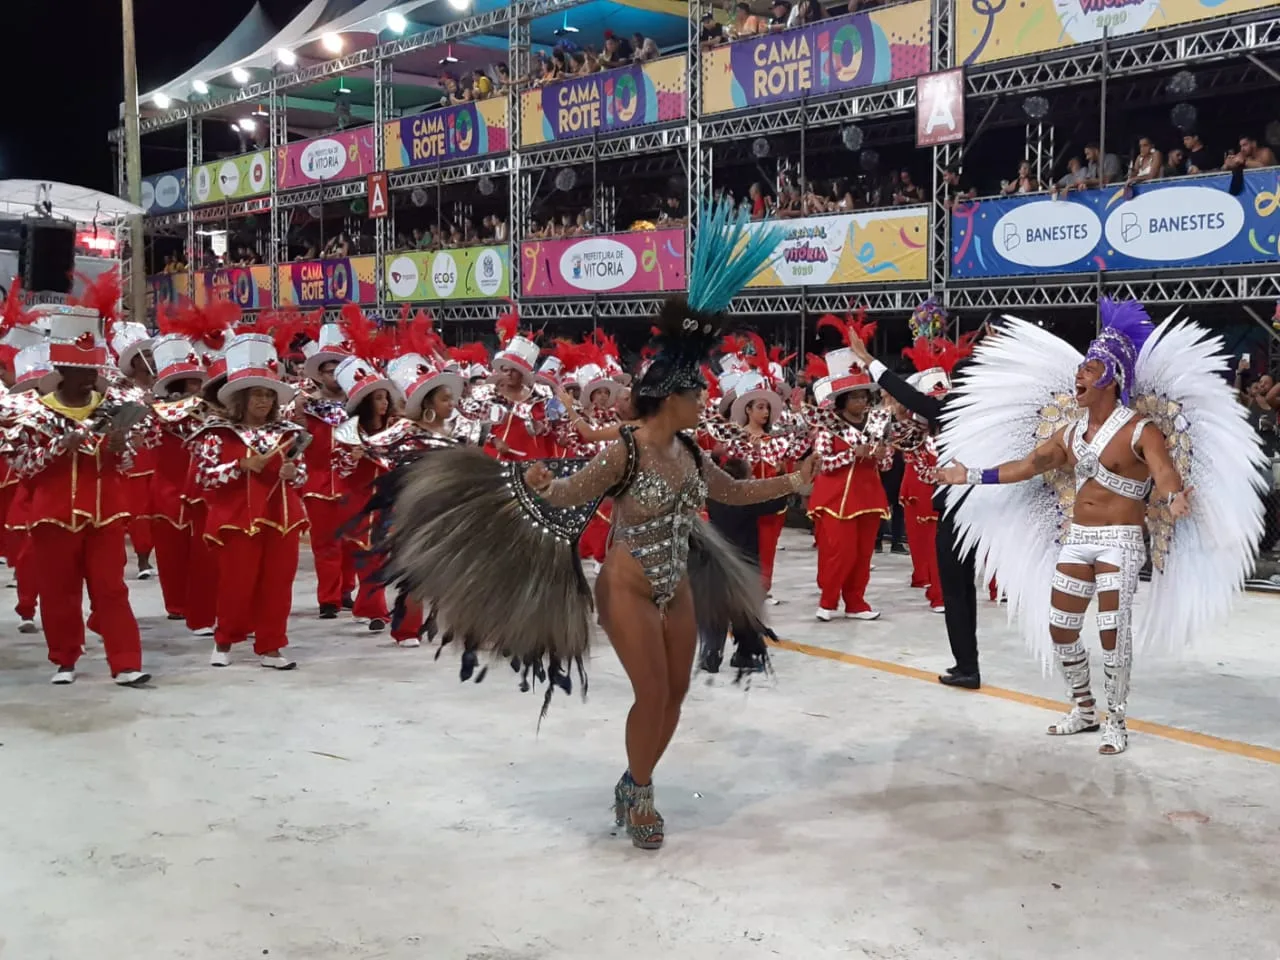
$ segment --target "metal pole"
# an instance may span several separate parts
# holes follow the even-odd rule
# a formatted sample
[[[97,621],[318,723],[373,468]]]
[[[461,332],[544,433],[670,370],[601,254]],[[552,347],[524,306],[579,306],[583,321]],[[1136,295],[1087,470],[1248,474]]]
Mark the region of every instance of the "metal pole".
[[[1098,174],[1100,186],[1106,186],[1105,162],[1106,158],[1106,121],[1107,111],[1106,107],[1108,70],[1108,28],[1104,26],[1102,37],[1101,56],[1100,124],[1099,153],[1099,169]]]
[[[140,141],[133,0],[121,0],[123,32],[123,62],[125,109],[125,141],[124,145],[129,202],[141,207]],[[130,318],[136,322],[144,321],[146,305],[146,281],[144,228],[142,216],[134,216],[129,223],[131,264],[128,297]]]

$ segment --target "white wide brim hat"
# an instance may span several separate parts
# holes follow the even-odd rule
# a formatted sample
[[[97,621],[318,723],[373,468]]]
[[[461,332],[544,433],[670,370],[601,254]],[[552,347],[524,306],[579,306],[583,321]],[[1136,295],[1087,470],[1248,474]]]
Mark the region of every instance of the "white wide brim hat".
[[[302,371],[307,378],[316,381],[320,374],[320,367],[329,362],[340,362],[350,356],[351,354],[344,350],[329,347],[325,347],[318,350],[306,358],[303,364]]]
[[[518,371],[526,383],[532,383],[536,377],[534,371],[502,353],[497,353],[491,362],[492,374],[498,374],[510,370]]]
[[[190,379],[199,380],[203,385],[207,379],[207,372],[196,363],[172,365],[161,374],[157,376],[152,390],[158,397],[166,394],[171,384],[178,381]]]
[[[730,419],[743,426],[747,423],[747,406],[755,400],[763,400],[769,404],[771,422],[776,421],[783,409],[783,400],[773,388],[762,386],[747,391],[734,397],[730,409]]]
[[[297,392],[296,388],[274,376],[247,372],[243,375],[228,378],[217,391],[217,402],[225,407],[229,406],[231,398],[243,391],[258,387],[265,387],[275,392],[281,406],[285,405],[295,397]]]
[[[348,415],[353,415],[361,402],[379,388],[386,390],[392,400],[400,396],[400,392],[393,380],[382,375],[378,375],[366,379],[356,384],[348,394],[344,406]]]
[[[133,361],[142,351],[151,349],[154,341],[150,337],[130,343],[119,355],[117,362],[117,367],[122,375],[128,376],[132,375],[132,367]]]
[[[419,420],[423,414],[423,406],[430,393],[441,387],[448,388],[456,401],[461,398],[465,383],[461,375],[448,371],[440,371],[426,375],[411,385],[404,404],[404,416],[411,420]]]
[[[602,376],[591,380],[581,386],[580,397],[589,403],[592,393],[598,390],[606,390],[608,395],[606,403],[613,405],[622,389],[622,385],[615,380],[606,376]]]

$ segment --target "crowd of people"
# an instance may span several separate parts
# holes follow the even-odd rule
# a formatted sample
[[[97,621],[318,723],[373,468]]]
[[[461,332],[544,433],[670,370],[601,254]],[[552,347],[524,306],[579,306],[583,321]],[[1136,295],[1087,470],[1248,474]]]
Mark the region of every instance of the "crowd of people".
[[[509,241],[508,224],[501,215],[491,214],[481,217],[478,228],[473,217],[463,217],[459,223],[443,219],[426,227],[414,227],[407,232],[398,231],[395,240],[395,251],[400,252],[415,250],[432,251],[481,244],[501,244]]]

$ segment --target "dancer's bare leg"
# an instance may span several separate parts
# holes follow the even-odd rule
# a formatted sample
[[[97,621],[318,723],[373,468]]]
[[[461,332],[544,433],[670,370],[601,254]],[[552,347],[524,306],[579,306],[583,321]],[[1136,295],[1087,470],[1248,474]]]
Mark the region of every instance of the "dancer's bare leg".
[[[660,760],[671,740],[678,725],[683,701],[688,693],[697,645],[697,626],[690,587],[686,581],[669,604],[663,627],[667,666],[667,701],[662,732],[654,765]]]

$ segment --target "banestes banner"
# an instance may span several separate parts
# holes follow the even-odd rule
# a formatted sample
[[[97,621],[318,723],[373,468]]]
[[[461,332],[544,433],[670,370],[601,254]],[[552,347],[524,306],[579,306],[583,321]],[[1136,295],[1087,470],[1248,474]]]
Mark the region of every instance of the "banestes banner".
[[[1117,187],[1072,193],[1055,200],[1044,194],[976,201],[956,205],[952,215],[951,276],[956,279],[1045,274],[1092,273],[1101,270],[1147,270],[1277,262],[1280,254],[1280,168],[1246,171],[1239,193],[1231,193],[1231,174],[1217,174],[1144,183],[1130,191]]]

